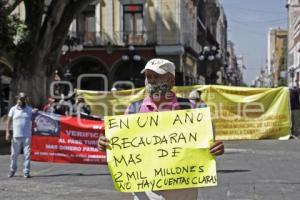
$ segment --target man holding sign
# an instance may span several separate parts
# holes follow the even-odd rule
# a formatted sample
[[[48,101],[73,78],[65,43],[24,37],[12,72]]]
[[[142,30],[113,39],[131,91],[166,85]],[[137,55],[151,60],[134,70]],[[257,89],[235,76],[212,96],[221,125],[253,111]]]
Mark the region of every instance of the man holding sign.
[[[188,109],[196,107],[194,105],[190,105],[188,99],[178,98],[176,96],[171,90],[175,83],[175,64],[165,59],[151,59],[146,65],[142,73],[145,73],[145,85],[148,96],[144,99],[140,101],[132,103],[127,109],[126,114],[143,113]],[[188,188],[186,189],[166,190],[146,192],[138,192],[134,193],[134,199],[139,200],[164,200],[197,200],[198,191],[197,188]],[[104,150],[106,147],[110,146],[118,149],[127,148],[127,146],[121,146],[115,137],[113,141],[109,141],[105,136],[100,136],[98,144],[100,150]],[[216,156],[224,154],[224,144],[220,141],[216,141],[209,147],[209,153]],[[149,137],[145,135],[145,145],[154,145],[150,143],[155,140],[154,139],[159,141],[160,136],[157,135]],[[189,138],[179,134],[177,140],[190,141],[198,137],[190,133]],[[167,144],[167,140],[171,143],[177,139],[174,135],[160,137],[163,138],[169,138],[164,140]],[[140,174],[130,175],[130,177],[138,177],[143,180],[142,171]],[[115,128],[113,119],[110,119],[110,128]],[[181,120],[175,117],[172,124],[175,124]],[[191,182],[187,179],[180,179],[181,182]],[[141,159],[139,156],[135,157],[138,163]],[[198,116],[206,112],[199,111]],[[177,166],[176,170],[185,170],[183,167],[179,169]],[[173,173],[172,170],[168,172],[166,169],[165,173]],[[187,171],[191,171],[195,169],[188,168]],[[133,140],[130,144],[134,146]],[[139,144],[144,144],[141,140]],[[116,174],[114,174],[114,178],[116,179]],[[157,174],[165,174],[157,172]],[[201,169],[202,165],[198,168]],[[209,109],[205,110],[209,112]],[[122,150],[126,152],[126,149]],[[155,117],[154,122],[155,124]]]

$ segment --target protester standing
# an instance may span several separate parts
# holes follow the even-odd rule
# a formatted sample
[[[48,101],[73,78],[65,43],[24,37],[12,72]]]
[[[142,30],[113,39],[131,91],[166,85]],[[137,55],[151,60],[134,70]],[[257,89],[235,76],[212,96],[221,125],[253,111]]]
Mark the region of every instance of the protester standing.
[[[171,91],[171,90],[175,83],[175,67],[174,63],[164,59],[151,59],[146,65],[142,73],[145,73],[145,86],[148,96],[142,100],[132,103],[128,108],[126,112],[128,114],[138,113],[153,112],[185,109],[188,109],[194,107],[190,104],[189,99],[184,99],[176,97],[175,93]],[[156,191],[142,192],[134,193],[134,200],[196,200],[198,195],[198,188],[190,188],[188,189],[168,190],[160,191]],[[220,141],[215,141],[210,148],[210,152],[214,155],[220,155],[224,153],[224,144]],[[100,136],[98,144],[100,150],[104,150],[109,144],[108,139],[104,136]]]
[[[17,97],[17,104],[11,108],[8,114],[7,124],[6,129],[6,140],[9,141],[11,140],[11,158],[10,169],[8,177],[13,177],[17,170],[17,159],[21,149],[23,149],[24,157],[24,166],[23,170],[24,178],[30,178],[30,160],[31,146],[32,126],[32,122],[33,112],[37,112],[29,106],[27,104],[28,100],[26,95],[21,92]],[[12,133],[11,135],[10,128],[12,124]]]

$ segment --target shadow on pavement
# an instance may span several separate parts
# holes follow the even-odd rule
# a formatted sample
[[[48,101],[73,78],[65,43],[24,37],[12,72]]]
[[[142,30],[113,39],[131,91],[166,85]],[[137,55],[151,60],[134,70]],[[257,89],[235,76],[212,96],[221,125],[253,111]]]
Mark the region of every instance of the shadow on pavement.
[[[250,172],[251,170],[236,169],[232,170],[217,170],[218,173],[225,173],[223,174],[230,173],[239,173],[246,172]]]

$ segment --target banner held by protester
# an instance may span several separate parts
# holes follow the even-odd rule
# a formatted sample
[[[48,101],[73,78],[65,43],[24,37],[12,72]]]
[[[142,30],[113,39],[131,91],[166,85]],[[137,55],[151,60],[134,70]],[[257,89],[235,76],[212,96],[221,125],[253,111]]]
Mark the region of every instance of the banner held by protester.
[[[130,192],[149,191],[173,189],[214,186],[217,185],[216,168],[216,163],[214,158],[209,151],[209,147],[213,140],[213,132],[209,108],[196,109],[164,112],[146,113],[105,117],[105,130],[106,136],[110,141],[110,146],[107,152],[107,160],[116,190],[123,192]]]
[[[289,103],[289,91],[287,87],[271,88],[253,88],[213,85],[196,85],[192,86],[186,86],[174,87],[173,90],[179,97],[187,97],[192,90],[198,90],[202,91],[202,100],[211,108],[212,118],[215,127],[217,140],[255,139],[288,139],[290,134],[291,122]],[[127,90],[111,92],[100,92],[77,90],[78,93],[84,96],[86,100],[92,107],[93,113],[102,116],[123,114],[125,110],[130,103],[138,100],[144,98],[145,93],[143,88],[139,88],[132,90]]]
[[[75,117],[55,115],[40,112],[35,118],[33,122],[32,149],[31,147],[31,159],[34,161],[67,163],[96,164],[106,164],[106,152],[100,152],[97,148],[97,141],[101,133],[104,134],[103,122],[94,120],[82,119]]]

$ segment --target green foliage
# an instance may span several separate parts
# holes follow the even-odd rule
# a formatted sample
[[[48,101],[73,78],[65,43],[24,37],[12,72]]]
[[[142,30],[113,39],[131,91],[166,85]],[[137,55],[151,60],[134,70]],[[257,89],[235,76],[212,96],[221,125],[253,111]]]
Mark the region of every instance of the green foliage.
[[[0,48],[3,50],[8,50],[14,48],[15,46],[13,42],[13,38],[16,33],[15,24],[13,21],[13,17],[11,16],[0,15]]]
[[[0,15],[0,51],[5,52],[5,54],[11,58],[20,59],[28,49],[27,47],[30,43],[28,40],[29,31],[27,27],[23,21],[21,21],[17,15],[10,15],[6,16],[4,15]],[[31,44],[30,47],[28,48],[31,48]]]
[[[8,50],[16,47],[20,41],[27,37],[28,31],[25,24],[15,15],[11,15],[7,16],[0,16],[0,46],[1,48],[5,48]]]
[[[17,46],[20,42],[21,43],[28,39],[29,33],[29,31],[27,27],[22,21],[18,21],[18,22],[15,27],[16,28],[16,32],[14,40],[14,42]]]
[[[11,64],[13,64],[14,60],[20,58],[25,54],[21,52],[25,52],[27,48],[23,48],[29,45],[25,45],[28,35],[29,32],[25,24],[15,15],[3,16],[5,15],[0,15],[0,51],[5,52],[5,54],[8,60],[10,60]]]

